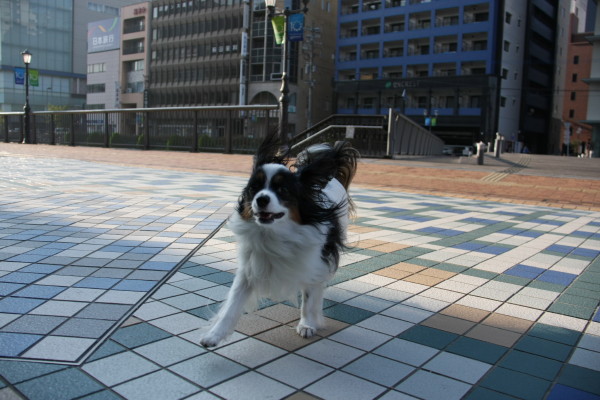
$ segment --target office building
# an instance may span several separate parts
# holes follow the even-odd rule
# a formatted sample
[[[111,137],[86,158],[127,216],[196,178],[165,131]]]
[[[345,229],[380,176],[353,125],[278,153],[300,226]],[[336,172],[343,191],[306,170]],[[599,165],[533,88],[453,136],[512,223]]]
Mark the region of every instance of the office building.
[[[595,14],[595,28],[592,35],[586,37],[593,46],[592,51],[591,73],[589,78],[583,80],[588,84],[590,95],[588,101],[587,116],[583,122],[592,126],[592,132],[591,143],[594,157],[600,157],[600,69],[600,8],[597,8]]]

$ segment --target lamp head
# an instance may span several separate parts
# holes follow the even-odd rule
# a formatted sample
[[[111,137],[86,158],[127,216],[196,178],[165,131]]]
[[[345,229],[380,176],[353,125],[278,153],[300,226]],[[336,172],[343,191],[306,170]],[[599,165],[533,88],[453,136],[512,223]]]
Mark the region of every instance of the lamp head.
[[[23,58],[23,62],[26,64],[30,64],[32,56],[32,55],[26,48],[21,54]]]
[[[268,9],[271,9],[275,7],[276,1],[277,0],[265,0],[265,4]]]

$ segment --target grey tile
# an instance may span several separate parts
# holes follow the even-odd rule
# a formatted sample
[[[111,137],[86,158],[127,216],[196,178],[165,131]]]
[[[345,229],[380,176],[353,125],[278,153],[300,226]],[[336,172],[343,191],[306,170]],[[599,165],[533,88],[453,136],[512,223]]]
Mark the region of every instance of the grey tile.
[[[146,400],[150,399],[173,400],[180,399],[188,396],[201,390],[202,389],[165,370],[161,370],[117,386],[112,389],[127,399],[132,400]]]
[[[371,399],[375,398],[386,390],[386,388],[340,371],[338,371],[309,386],[305,391],[318,397],[330,400],[356,400]]]
[[[170,367],[170,370],[204,387],[210,387],[245,371],[246,368],[236,363],[214,353],[207,353]]]
[[[343,370],[344,371],[360,377],[377,383],[387,387],[390,387],[398,383],[402,379],[414,371],[415,367],[372,354],[368,354],[363,357],[346,366]]]
[[[71,368],[49,374],[40,378],[31,380],[17,385],[17,389],[26,396],[31,399],[40,399],[65,400],[76,398],[99,390],[104,387],[82,372],[75,368]]]
[[[99,338],[114,325],[114,321],[90,319],[71,318],[52,333],[53,335],[60,336],[74,337],[95,338]]]
[[[241,364],[251,368],[255,368],[285,354],[286,352],[279,348],[253,338],[249,338],[215,350],[218,354],[222,355]]]
[[[211,391],[224,398],[234,400],[244,400],[265,399],[269,398],[274,399],[279,399],[287,397],[296,390],[290,387],[255,372],[250,372],[230,380],[211,389]]]
[[[24,357],[49,360],[70,361],[77,361],[96,341],[92,339],[54,336],[47,336],[38,342],[24,354]]]
[[[103,383],[109,386],[113,386],[156,370],[160,368],[156,365],[132,352],[121,353],[82,365],[82,369]]]
[[[125,277],[133,271],[130,269],[125,269],[109,268],[111,269],[106,268],[102,268],[90,275],[94,277],[118,278],[123,278]]]
[[[171,337],[166,339],[138,347],[134,351],[153,361],[162,366],[166,366],[171,365],[196,356],[205,353],[206,349],[198,345],[193,344],[177,337]]]
[[[6,332],[26,333],[35,334],[46,334],[52,331],[56,327],[65,321],[67,318],[53,316],[31,315],[24,315],[1,329],[1,331]]]
[[[103,319],[108,320],[117,320],[121,318],[126,312],[130,310],[130,306],[115,304],[93,303],[89,305],[76,315],[76,317],[81,318]]]
[[[335,368],[338,368],[361,356],[364,352],[355,348],[326,339],[322,339],[297,351],[296,353]]]
[[[267,364],[256,370],[263,374],[276,379],[286,384],[299,389],[321,378],[334,370],[324,365],[294,354],[288,354],[288,355]]]

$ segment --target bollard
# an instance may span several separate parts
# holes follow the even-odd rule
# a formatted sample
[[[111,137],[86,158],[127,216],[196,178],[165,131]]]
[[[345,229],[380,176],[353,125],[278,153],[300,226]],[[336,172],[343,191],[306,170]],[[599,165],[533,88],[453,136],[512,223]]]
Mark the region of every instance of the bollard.
[[[483,165],[484,157],[484,153],[486,149],[486,145],[481,141],[477,144],[477,164],[479,165]]]

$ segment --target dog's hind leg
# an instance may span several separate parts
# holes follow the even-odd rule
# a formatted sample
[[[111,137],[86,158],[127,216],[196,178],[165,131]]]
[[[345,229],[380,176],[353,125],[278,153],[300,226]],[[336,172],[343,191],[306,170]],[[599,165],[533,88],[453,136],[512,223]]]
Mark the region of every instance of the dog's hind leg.
[[[233,332],[234,328],[242,314],[245,305],[252,291],[250,285],[245,277],[241,274],[236,274],[234,281],[226,299],[218,313],[211,328],[200,340],[200,344],[205,347],[212,347],[216,346],[226,337]]]
[[[317,284],[303,288],[302,293],[301,318],[296,330],[299,335],[304,338],[312,337],[317,331],[317,329],[323,327],[324,323],[324,318],[322,313],[323,301],[323,297],[325,288],[323,284]]]

